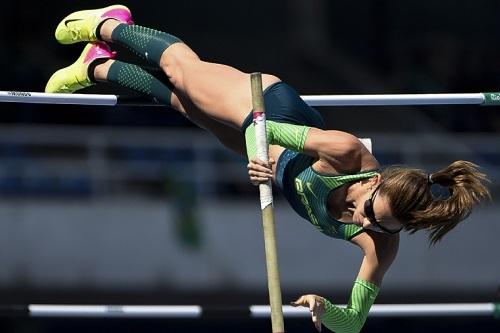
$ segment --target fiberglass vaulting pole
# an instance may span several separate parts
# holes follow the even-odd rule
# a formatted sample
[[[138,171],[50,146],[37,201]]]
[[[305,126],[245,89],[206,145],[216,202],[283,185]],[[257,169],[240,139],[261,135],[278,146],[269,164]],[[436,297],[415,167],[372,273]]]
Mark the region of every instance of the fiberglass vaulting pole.
[[[266,260],[268,285],[271,313],[272,329],[273,333],[284,332],[284,326],[281,291],[278,265],[274,215],[273,200],[271,180],[266,183],[259,184],[260,198],[262,213]],[[255,128],[257,155],[259,159],[265,162],[269,161],[268,150],[268,146],[266,134],[265,112],[262,88],[262,80],[261,73],[251,73],[251,84],[253,111],[253,120]]]

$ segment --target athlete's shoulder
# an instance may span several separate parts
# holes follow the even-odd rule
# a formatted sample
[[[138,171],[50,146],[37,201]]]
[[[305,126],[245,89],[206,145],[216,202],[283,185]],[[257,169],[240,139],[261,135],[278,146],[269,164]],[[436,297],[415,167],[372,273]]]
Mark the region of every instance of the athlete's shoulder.
[[[351,134],[346,132],[334,130],[322,130],[314,128],[310,130],[307,141],[307,148],[315,151],[319,160],[320,160],[323,168],[329,169],[333,172],[342,173],[354,173],[362,170],[362,157],[366,149],[363,144],[358,138]]]

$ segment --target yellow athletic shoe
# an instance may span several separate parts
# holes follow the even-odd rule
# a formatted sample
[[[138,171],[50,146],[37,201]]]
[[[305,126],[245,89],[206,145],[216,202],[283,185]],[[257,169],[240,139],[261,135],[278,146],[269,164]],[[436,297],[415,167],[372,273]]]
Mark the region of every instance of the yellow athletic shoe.
[[[112,18],[128,24],[133,24],[130,10],[126,7],[122,5],[113,5],[104,8],[89,10],[78,11],[71,14],[64,18],[58,25],[55,32],[56,39],[62,44],[71,44],[83,41],[88,41],[90,42],[97,41],[96,32],[97,26],[106,19]]]
[[[101,42],[97,43],[91,43],[87,44],[79,58],[71,65],[61,69],[54,73],[49,80],[45,88],[45,92],[52,93],[72,93],[76,91],[93,85],[95,83],[89,78],[88,71],[89,66],[95,59],[111,59],[115,57],[115,53],[110,50],[107,44]]]

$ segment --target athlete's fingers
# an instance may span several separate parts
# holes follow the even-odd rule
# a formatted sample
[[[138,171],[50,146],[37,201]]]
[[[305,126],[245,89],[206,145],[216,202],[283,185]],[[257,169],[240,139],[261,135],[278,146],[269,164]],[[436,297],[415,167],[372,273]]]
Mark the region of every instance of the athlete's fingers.
[[[269,167],[262,166],[254,164],[252,165],[250,165],[249,168],[254,170],[257,171],[263,172],[265,173],[272,174],[272,169]]]
[[[252,164],[257,165],[263,167],[267,169],[270,169],[272,164],[275,164],[274,159],[269,159],[269,162],[267,163],[257,158],[254,158],[250,160],[250,164],[248,165]]]
[[[312,320],[314,324],[317,331],[320,332],[322,331],[321,315],[323,314],[324,310],[324,308],[323,303],[321,298],[317,296],[313,296],[313,299],[312,304],[313,302],[312,311]]]
[[[304,300],[305,296],[303,296],[299,297],[296,301],[291,302],[290,304],[295,307],[300,306],[302,306],[306,304],[306,302]]]
[[[320,319],[324,312],[324,301],[322,297],[315,295],[310,294],[308,295],[303,295],[296,300],[290,303],[293,306],[301,306],[308,307],[311,314],[311,318],[315,327],[318,332],[322,332],[322,323]]]
[[[314,307],[315,301],[315,295],[310,294],[308,295],[303,295],[293,302],[291,302],[291,305],[296,306],[301,306],[308,307],[310,311],[312,311]]]
[[[313,323],[317,331],[321,332],[321,319],[320,321],[318,313],[314,310],[311,314]]]
[[[322,325],[321,320],[320,320],[318,315],[316,315],[316,320],[313,319],[313,322],[318,332],[321,332],[322,330]]]
[[[262,178],[265,180],[266,180],[272,177],[272,174],[270,174],[266,172],[251,170],[249,170],[248,173],[251,178],[254,177],[258,178]]]
[[[272,168],[265,166],[264,166],[250,162],[247,166],[248,169],[251,170],[257,171],[265,173],[272,174]]]
[[[256,171],[249,168],[248,173],[251,183],[256,186],[260,185],[259,184],[268,182],[272,177],[273,175],[269,173],[260,171]]]
[[[314,312],[316,307],[316,299],[314,295],[308,295],[307,297],[307,301],[309,305],[309,310],[312,312]]]

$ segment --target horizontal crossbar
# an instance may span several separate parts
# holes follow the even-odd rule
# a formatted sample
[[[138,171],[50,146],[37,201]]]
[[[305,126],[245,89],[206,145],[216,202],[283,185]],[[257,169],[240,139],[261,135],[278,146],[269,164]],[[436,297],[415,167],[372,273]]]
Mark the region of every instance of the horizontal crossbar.
[[[300,96],[311,106],[393,106],[426,105],[500,105],[500,93],[454,93],[450,94],[397,94],[363,95],[308,95]],[[0,102],[19,103],[50,104],[63,104],[105,106],[127,105],[146,106],[156,106],[160,105],[155,100],[147,98],[137,98],[129,96],[123,96],[104,94],[62,94],[34,92],[0,91]]]

